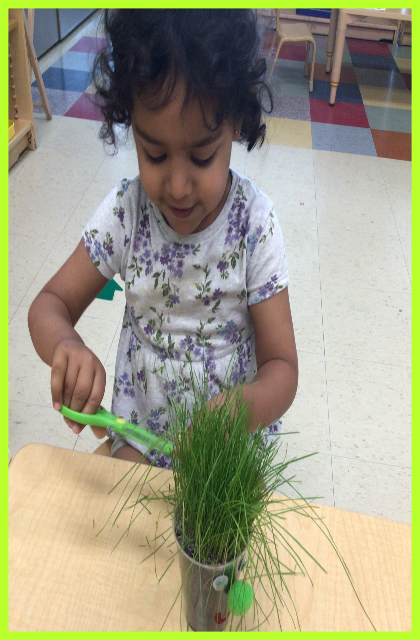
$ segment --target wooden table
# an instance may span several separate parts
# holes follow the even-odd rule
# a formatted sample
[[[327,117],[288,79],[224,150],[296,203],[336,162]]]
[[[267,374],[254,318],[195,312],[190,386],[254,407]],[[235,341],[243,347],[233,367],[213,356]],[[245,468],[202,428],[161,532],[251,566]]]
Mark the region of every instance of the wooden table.
[[[386,9],[382,11],[375,9],[332,9],[327,44],[327,51],[326,72],[329,73],[331,69],[331,61],[333,56],[331,79],[330,104],[332,107],[335,103],[336,95],[340,77],[347,25],[371,17],[388,19],[402,21],[412,21],[411,9]]]
[[[109,525],[97,536],[115,505],[119,494],[107,493],[131,466],[129,462],[42,445],[29,445],[19,451],[9,467],[9,631],[155,631],[160,629],[180,586],[180,574],[177,558],[160,581],[176,546],[170,547],[172,533],[166,505],[158,500],[149,505],[151,513],[142,512],[135,522],[129,535],[112,551],[130,518],[128,511],[112,530]],[[320,511],[349,567],[358,593],[377,630],[411,630],[410,525],[321,506]],[[331,547],[310,520],[293,514],[287,517],[287,526],[328,571],[327,575],[308,562],[308,569],[313,581],[313,588],[306,576],[288,576],[287,581],[296,605],[302,630],[317,631],[370,630],[370,626]],[[180,608],[179,599],[164,624],[163,631],[180,631]],[[163,531],[169,527],[168,541],[151,558],[140,564],[151,552],[156,529]],[[155,487],[171,480],[172,472],[152,470],[155,477],[151,484]],[[259,630],[280,630],[274,614]],[[282,620],[283,630],[294,630],[289,617],[285,611]]]

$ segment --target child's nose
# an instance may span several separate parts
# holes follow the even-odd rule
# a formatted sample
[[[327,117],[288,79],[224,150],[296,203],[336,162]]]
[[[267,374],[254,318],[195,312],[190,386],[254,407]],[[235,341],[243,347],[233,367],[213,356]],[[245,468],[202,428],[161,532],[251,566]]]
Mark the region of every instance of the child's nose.
[[[191,194],[192,190],[192,183],[190,174],[185,162],[179,161],[175,161],[170,164],[167,185],[168,192],[175,201],[180,201]]]

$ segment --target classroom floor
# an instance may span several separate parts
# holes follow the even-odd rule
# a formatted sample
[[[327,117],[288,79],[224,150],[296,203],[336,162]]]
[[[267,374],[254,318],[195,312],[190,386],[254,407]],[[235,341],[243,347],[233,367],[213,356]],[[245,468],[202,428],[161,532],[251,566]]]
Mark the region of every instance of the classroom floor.
[[[409,523],[411,517],[411,48],[347,39],[336,106],[328,106],[329,85],[325,72],[326,36],[317,36],[317,57],[314,90],[310,95],[303,73],[302,47],[284,46],[273,76],[274,111],[268,121],[267,144],[249,154],[241,145],[234,144],[231,166],[251,179],[273,199],[285,240],[291,283],[289,288],[300,366],[299,390],[283,421],[284,431],[283,446],[289,457],[319,452],[295,465],[299,491],[306,497],[316,497],[316,502]],[[48,123],[42,111],[35,114],[37,151],[26,151],[9,173],[9,444],[12,455],[29,442],[41,442],[91,453],[100,443],[87,428],[76,437],[51,407],[49,368],[35,354],[27,327],[27,313],[34,296],[74,249],[87,219],[120,178],[137,174],[136,152],[131,138],[115,157],[107,156],[97,135],[100,125],[98,113],[90,101],[88,69],[101,36],[97,15],[39,61],[54,117]],[[104,406],[110,407],[114,362],[124,306],[124,292],[116,292],[113,301],[95,299],[77,326],[83,338],[104,363],[108,376]],[[273,33],[262,23],[262,50],[267,55]]]

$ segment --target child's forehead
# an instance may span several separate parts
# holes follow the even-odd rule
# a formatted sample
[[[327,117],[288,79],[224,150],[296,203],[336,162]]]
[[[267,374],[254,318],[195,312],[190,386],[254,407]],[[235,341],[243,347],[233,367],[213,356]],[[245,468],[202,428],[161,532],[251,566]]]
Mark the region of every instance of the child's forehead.
[[[186,94],[185,86],[180,82],[175,88],[169,102],[158,108],[153,106],[153,102],[147,94],[133,95],[133,106],[132,121],[133,127],[139,131],[150,135],[149,130],[154,132],[154,139],[159,133],[162,138],[166,135],[176,136],[179,132],[195,141],[203,138],[218,137],[224,128],[224,122],[217,126],[214,113],[214,108],[210,101],[199,100],[196,96]]]

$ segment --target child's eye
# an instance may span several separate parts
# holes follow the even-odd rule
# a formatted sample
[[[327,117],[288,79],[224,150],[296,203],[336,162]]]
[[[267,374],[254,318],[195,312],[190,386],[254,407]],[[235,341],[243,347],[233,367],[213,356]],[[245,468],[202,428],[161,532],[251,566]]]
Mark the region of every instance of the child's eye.
[[[214,152],[209,158],[203,160],[192,157],[191,158],[192,162],[198,166],[200,167],[204,167],[208,166],[211,162],[215,154]]]
[[[166,158],[166,155],[164,155],[157,157],[150,156],[148,153],[145,153],[147,159],[149,163],[153,165],[162,163]]]

